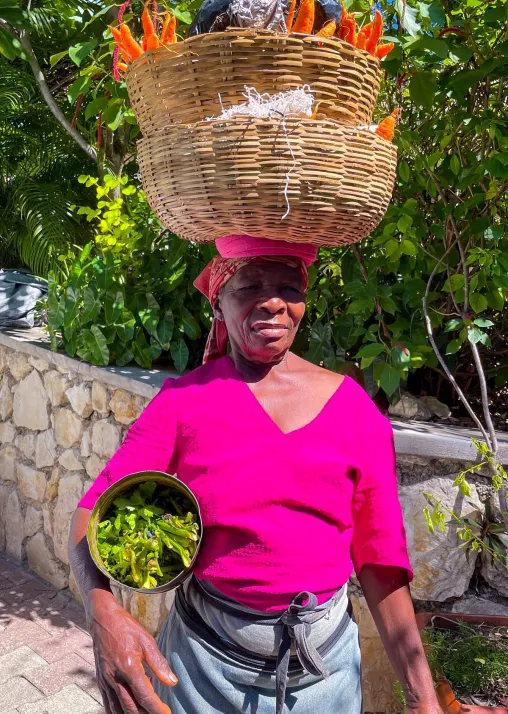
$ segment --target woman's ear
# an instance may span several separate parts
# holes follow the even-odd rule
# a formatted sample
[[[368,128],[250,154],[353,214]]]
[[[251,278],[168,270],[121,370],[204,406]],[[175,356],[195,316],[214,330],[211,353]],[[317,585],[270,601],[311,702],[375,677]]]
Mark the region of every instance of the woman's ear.
[[[214,304],[213,308],[213,312],[214,318],[224,322],[224,315],[221,309],[220,304],[220,300],[218,297]]]

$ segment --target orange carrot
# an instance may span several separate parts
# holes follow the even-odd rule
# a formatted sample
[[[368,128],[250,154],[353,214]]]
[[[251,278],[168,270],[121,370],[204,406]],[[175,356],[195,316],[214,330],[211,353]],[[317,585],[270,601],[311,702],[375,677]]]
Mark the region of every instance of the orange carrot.
[[[397,117],[401,110],[397,108],[379,124],[375,132],[379,136],[380,136],[388,141],[392,141],[394,136],[397,121]]]
[[[354,16],[351,12],[351,14],[347,14],[346,18],[345,18],[341,28],[340,38],[346,41],[355,47],[357,39],[356,28],[356,21]]]
[[[376,57],[380,58],[378,59],[382,59],[385,57],[392,51],[394,47],[394,42],[390,42],[388,43],[378,45],[376,52]]]
[[[335,34],[337,26],[336,20],[331,20],[325,24],[321,30],[317,34],[317,36],[326,38],[331,37]]]
[[[168,12],[163,24],[161,35],[161,44],[166,45],[176,42],[176,16],[173,14]]]
[[[108,26],[116,42],[122,56],[126,63],[132,62],[132,58],[131,54],[127,51],[123,44],[123,40],[119,29],[114,27]]]
[[[311,34],[314,25],[315,15],[315,0],[302,0],[297,18],[292,28],[292,32],[306,34]]]
[[[132,36],[130,29],[127,25],[123,23],[120,28],[123,46],[126,50],[131,56],[133,60],[138,58],[143,54],[143,50],[136,40]]]
[[[118,69],[123,72],[126,72],[128,68],[127,64],[120,62],[117,65]]]
[[[372,21],[361,28],[358,34],[356,45],[359,49],[366,49],[366,45],[370,35],[373,25]]]
[[[147,50],[151,50],[157,48],[160,44],[159,40],[155,32],[155,28],[152,20],[149,13],[148,6],[149,5],[145,5],[142,15],[142,22],[144,34],[142,48]]]
[[[376,49],[383,32],[383,17],[379,9],[376,13],[371,32],[367,41],[365,49],[371,54],[374,55],[376,54]]]
[[[288,32],[292,32],[291,31],[293,24],[296,7],[296,0],[290,0],[288,11],[288,13],[286,17],[286,27]]]

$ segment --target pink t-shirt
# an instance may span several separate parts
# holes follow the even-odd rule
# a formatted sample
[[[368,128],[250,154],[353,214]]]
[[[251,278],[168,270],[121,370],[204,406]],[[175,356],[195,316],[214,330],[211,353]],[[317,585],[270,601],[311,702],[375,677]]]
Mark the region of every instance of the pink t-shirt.
[[[321,603],[331,597],[350,577],[353,567],[358,574],[366,563],[397,566],[411,572],[400,505],[398,500],[392,428],[360,386],[347,376],[316,418],[305,426],[285,435],[262,407],[229,358],[224,356],[178,379],[169,379],[129,432],[127,438],[78,505],[91,509],[108,486],[131,473],[153,469],[175,474],[195,492],[202,512],[205,535],[195,571],[197,578],[208,580],[219,592],[259,612],[285,609],[299,591],[313,591]]]

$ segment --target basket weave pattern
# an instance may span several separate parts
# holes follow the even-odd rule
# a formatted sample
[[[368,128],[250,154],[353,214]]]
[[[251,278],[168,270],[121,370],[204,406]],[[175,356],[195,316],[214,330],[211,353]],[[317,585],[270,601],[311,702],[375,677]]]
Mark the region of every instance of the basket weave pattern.
[[[309,85],[319,106],[319,114],[352,126],[370,124],[379,89],[381,71],[379,61],[366,52],[358,50],[342,40],[295,34],[283,35],[267,31],[236,29],[225,32],[200,35],[144,54],[129,67],[126,78],[131,103],[143,135],[150,136],[157,130],[178,123],[191,124],[220,114],[222,109],[245,101],[243,94],[245,86],[255,87],[259,93],[273,94]]]
[[[370,234],[380,221],[390,201],[396,166],[396,147],[368,130],[355,129],[326,120],[287,119],[284,127],[281,121],[236,118],[228,121],[200,122],[189,126],[175,125],[153,133],[138,143],[138,159],[145,189],[150,205],[162,223],[184,239],[206,243],[226,234],[245,234],[299,242],[312,242],[323,245],[338,245],[356,242]],[[284,191],[286,184],[290,210],[286,218],[287,205]]]

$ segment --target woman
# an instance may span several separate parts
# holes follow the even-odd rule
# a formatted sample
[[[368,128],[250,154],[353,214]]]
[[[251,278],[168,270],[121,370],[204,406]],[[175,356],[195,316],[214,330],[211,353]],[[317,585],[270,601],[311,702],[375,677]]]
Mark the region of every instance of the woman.
[[[316,257],[315,247],[234,236],[216,242],[220,253],[195,282],[213,305],[214,319],[202,367],[177,380],[169,380],[132,428],[122,446],[81,502],[73,518],[70,540],[70,559],[86,608],[95,650],[100,687],[108,714],[212,714],[267,714],[272,712],[355,714],[361,713],[360,662],[357,627],[350,613],[346,589],[353,565],[390,658],[406,693],[406,714],[441,714],[415,621],[408,585],[411,575],[396,484],[393,441],[390,425],[355,381],[322,369],[289,352],[305,310],[308,266]],[[85,537],[90,511],[100,494],[113,482],[130,473],[150,469],[176,473],[197,495],[203,515],[204,538],[194,575],[178,592],[175,605],[157,644],[115,600],[106,581],[90,560]],[[149,681],[142,666],[146,664],[154,675]]]

